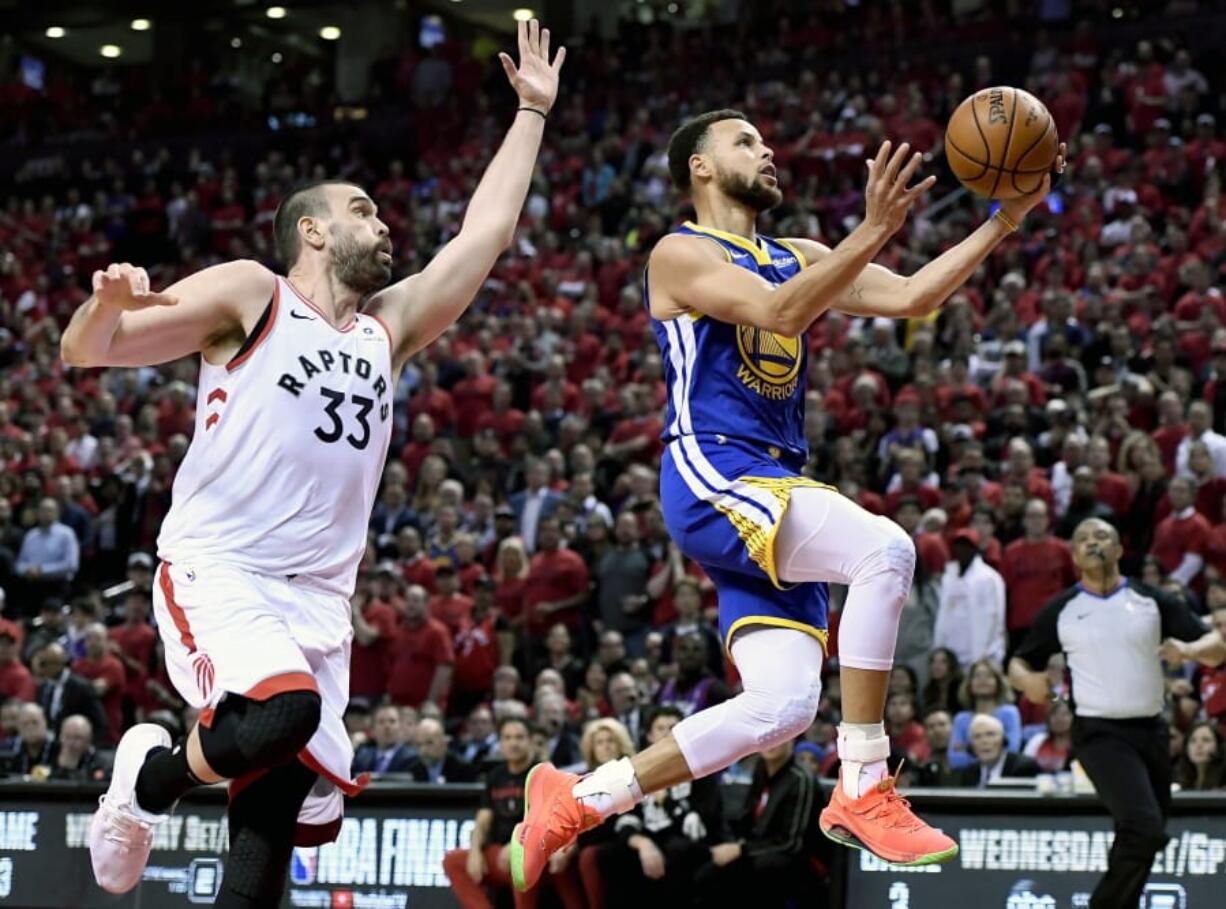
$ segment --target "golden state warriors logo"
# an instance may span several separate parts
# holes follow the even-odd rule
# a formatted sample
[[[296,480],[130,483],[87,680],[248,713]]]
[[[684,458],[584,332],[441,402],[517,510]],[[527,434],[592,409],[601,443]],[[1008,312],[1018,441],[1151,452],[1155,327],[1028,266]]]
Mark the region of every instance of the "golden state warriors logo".
[[[801,339],[797,337],[787,337],[754,327],[741,325],[737,327],[737,345],[743,364],[737,369],[737,376],[745,385],[764,397],[776,400],[784,400],[796,391],[802,358]]]

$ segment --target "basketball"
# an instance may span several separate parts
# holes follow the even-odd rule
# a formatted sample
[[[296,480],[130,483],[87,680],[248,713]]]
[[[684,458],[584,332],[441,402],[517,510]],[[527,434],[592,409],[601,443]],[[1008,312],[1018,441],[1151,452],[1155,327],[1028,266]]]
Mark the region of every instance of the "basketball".
[[[1043,103],[1027,91],[1006,86],[984,88],[963,101],[950,118],[945,135],[946,156],[953,173],[966,188],[979,195],[992,199],[1011,199],[1034,192],[1040,188],[1044,174],[1051,170],[1058,152],[1059,140],[1053,119]]]

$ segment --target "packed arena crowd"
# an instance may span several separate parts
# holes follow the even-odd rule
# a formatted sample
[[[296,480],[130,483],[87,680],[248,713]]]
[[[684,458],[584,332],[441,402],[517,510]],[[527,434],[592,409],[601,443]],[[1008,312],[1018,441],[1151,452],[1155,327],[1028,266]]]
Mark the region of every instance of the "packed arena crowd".
[[[738,683],[716,628],[714,586],[667,536],[657,496],[665,381],[643,300],[643,263],[654,242],[685,216],[669,185],[664,145],[686,112],[738,103],[773,148],[785,203],[760,221],[762,234],[840,240],[861,212],[863,157],[885,137],[910,141],[940,174],[942,124],[970,91],[1008,79],[1045,99],[1070,150],[1070,170],[1017,234],[933,317],[899,322],[827,314],[808,331],[807,473],[911,533],[919,554],[885,717],[895,755],[911,785],[982,787],[995,778],[1067,772],[1072,715],[1066,702],[1037,706],[1012,690],[1004,670],[1044,603],[1077,581],[1067,541],[1079,520],[1102,516],[1120,531],[1126,573],[1182,599],[1226,634],[1226,244],[1222,68],[1171,17],[1147,37],[1058,20],[1030,35],[1028,55],[972,58],[959,70],[913,59],[896,71],[825,66],[831,34],[814,21],[775,19],[771,39],[647,28],[575,53],[516,239],[461,322],[411,362],[396,388],[395,430],[353,607],[352,701],[347,716],[359,771],[432,783],[485,781],[490,792],[510,770],[538,759],[584,770],[635,751],[686,715],[729,697]],[[65,155],[53,168],[6,178],[0,215],[0,773],[44,779],[105,779],[107,749],[139,718],[183,732],[196,720],[168,683],[150,613],[157,535],[178,466],[197,427],[195,359],[135,370],[71,370],[59,360],[59,337],[95,270],[117,260],[143,264],[157,287],[225,258],[272,260],[271,217],[281,195],[301,179],[337,174],[367,185],[391,231],[398,271],[415,272],[452,233],[506,119],[491,67],[456,42],[376,66],[377,108],[409,107],[418,125],[403,154],[354,139],[294,145],[284,133],[238,155],[207,141],[192,149],[143,140],[124,154]],[[567,907],[693,877],[707,897],[747,884],[724,866],[775,870],[789,884],[822,874],[812,779],[837,774],[834,734],[840,715],[836,591],[820,713],[805,737],[724,774],[751,787],[744,809],[726,813],[718,787],[687,783],[587,835],[550,877]],[[1175,778],[1184,789],[1226,788],[1226,671],[1169,665],[1168,706]],[[904,274],[963,236],[984,212],[946,177],[881,259]],[[24,140],[54,135],[83,98],[67,85],[47,101],[13,99]],[[99,122],[173,132],[179,110],[150,109]],[[325,105],[327,88],[291,78],[285,85],[313,85],[311,98],[265,97],[261,105]],[[740,51],[700,82],[694,75],[725,37]],[[447,859],[464,905],[482,904],[462,875],[469,852]],[[227,104],[199,78],[201,121]],[[507,842],[515,817],[497,811],[487,843]],[[890,21],[861,21],[889,47]],[[1047,669],[1059,691],[1065,670],[1057,656]],[[91,90],[117,100],[100,75]]]

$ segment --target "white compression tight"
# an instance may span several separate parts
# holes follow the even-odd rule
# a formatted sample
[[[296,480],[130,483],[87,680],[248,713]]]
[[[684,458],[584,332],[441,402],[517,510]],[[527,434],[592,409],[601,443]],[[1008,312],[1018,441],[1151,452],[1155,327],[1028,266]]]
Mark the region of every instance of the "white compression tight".
[[[775,541],[775,554],[780,580],[791,583],[822,581],[849,585],[839,629],[838,649],[840,665],[859,669],[885,671],[892,668],[900,615],[909,595],[916,557],[914,544],[902,528],[885,517],[873,515],[845,497],[828,489],[802,487],[794,489]]]
[[[691,772],[696,780],[722,769],[748,755],[768,749],[804,733],[812,723],[820,699],[823,651],[817,638],[795,629],[767,626],[751,626],[736,633],[731,646],[732,656],[742,680],[742,694],[688,717],[674,727],[673,734]]]

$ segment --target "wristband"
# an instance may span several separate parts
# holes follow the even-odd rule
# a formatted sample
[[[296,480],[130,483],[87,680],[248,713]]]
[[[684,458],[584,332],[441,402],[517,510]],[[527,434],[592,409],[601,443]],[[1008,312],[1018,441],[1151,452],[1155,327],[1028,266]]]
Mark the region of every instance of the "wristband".
[[[547,120],[547,114],[533,107],[527,106],[522,106],[517,109],[519,111],[529,111],[537,114],[543,118],[541,119]]]
[[[999,208],[995,213],[994,217],[999,220],[1012,232],[1017,231],[1019,227],[1018,223],[1005,213],[1003,208]]]

